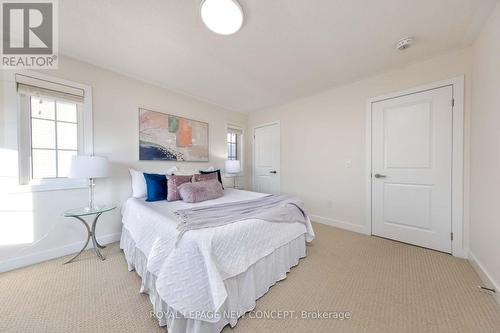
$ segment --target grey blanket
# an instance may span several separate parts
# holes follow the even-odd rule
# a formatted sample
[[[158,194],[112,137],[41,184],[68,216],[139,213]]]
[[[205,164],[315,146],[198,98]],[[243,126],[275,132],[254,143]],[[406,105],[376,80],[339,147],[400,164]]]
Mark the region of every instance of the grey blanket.
[[[276,195],[270,195],[265,197],[256,199],[236,202],[226,203],[205,207],[200,207],[174,211],[180,221],[177,228],[179,232],[178,240],[180,240],[183,234],[187,231],[221,226],[241,221],[252,219],[258,219],[270,222],[283,222],[290,223],[299,222],[305,224],[307,223],[307,216],[304,210],[302,202],[296,198],[290,196]]]

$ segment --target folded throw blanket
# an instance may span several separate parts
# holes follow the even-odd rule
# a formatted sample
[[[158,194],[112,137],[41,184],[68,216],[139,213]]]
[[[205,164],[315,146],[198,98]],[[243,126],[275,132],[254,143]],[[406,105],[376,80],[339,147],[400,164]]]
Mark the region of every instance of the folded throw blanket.
[[[307,225],[307,216],[304,210],[302,201],[294,197],[282,195],[270,195],[262,198],[250,200],[220,204],[212,206],[178,210],[173,213],[181,220],[177,228],[179,232],[177,242],[181,239],[183,235],[187,231],[221,226],[245,220],[254,219],[264,220],[270,222],[282,222],[293,223],[298,222]]]

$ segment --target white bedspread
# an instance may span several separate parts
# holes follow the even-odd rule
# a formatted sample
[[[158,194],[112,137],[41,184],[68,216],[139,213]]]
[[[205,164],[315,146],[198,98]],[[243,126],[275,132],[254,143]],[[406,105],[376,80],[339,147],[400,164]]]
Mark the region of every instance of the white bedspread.
[[[176,229],[177,221],[173,213],[175,210],[258,198],[265,194],[231,189],[226,189],[224,197],[196,204],[191,204],[180,201],[170,202],[163,201],[147,203],[143,199],[129,198],[122,208],[123,223],[138,247],[148,258],[148,270],[157,277],[156,288],[161,298],[173,308],[187,318],[212,321],[210,314],[218,310],[225,300],[227,296],[223,281],[244,272],[253,264],[279,247],[306,233],[307,242],[315,238],[312,227],[308,219],[307,227],[300,223],[272,223],[260,220],[248,220],[219,227],[190,231],[185,234],[176,247],[175,245],[178,233]]]

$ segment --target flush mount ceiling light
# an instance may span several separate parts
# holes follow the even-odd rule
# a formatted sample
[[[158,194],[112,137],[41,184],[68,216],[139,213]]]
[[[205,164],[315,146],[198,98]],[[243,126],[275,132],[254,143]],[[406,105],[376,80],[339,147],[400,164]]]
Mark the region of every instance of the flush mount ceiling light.
[[[204,23],[209,29],[218,34],[225,35],[235,34],[241,27],[243,23],[243,12],[241,7],[236,0],[204,0],[201,4],[201,17]]]

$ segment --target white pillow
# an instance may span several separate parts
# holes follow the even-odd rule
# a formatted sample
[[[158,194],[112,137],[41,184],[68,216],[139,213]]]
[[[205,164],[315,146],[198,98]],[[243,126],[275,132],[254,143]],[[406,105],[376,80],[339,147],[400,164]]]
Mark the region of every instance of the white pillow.
[[[184,176],[187,175],[191,175],[199,173],[198,171],[193,169],[187,168],[183,168],[179,169],[176,169],[175,174],[176,175],[180,175]]]
[[[174,167],[172,167],[169,169],[168,170],[166,173],[167,176],[174,175],[172,174],[177,173],[178,169],[175,165]]]
[[[200,170],[188,169],[179,169],[176,167],[172,167],[172,168],[168,170],[167,175],[171,175],[169,172],[175,173],[175,175],[192,175],[201,173],[198,171]],[[211,171],[215,171],[215,168],[212,166],[209,167],[202,171],[206,171],[209,172]]]
[[[132,169],[129,169],[130,174],[132,179],[132,185],[133,197],[137,198],[141,198],[146,197],[147,193],[147,188],[146,183],[143,172]]]

